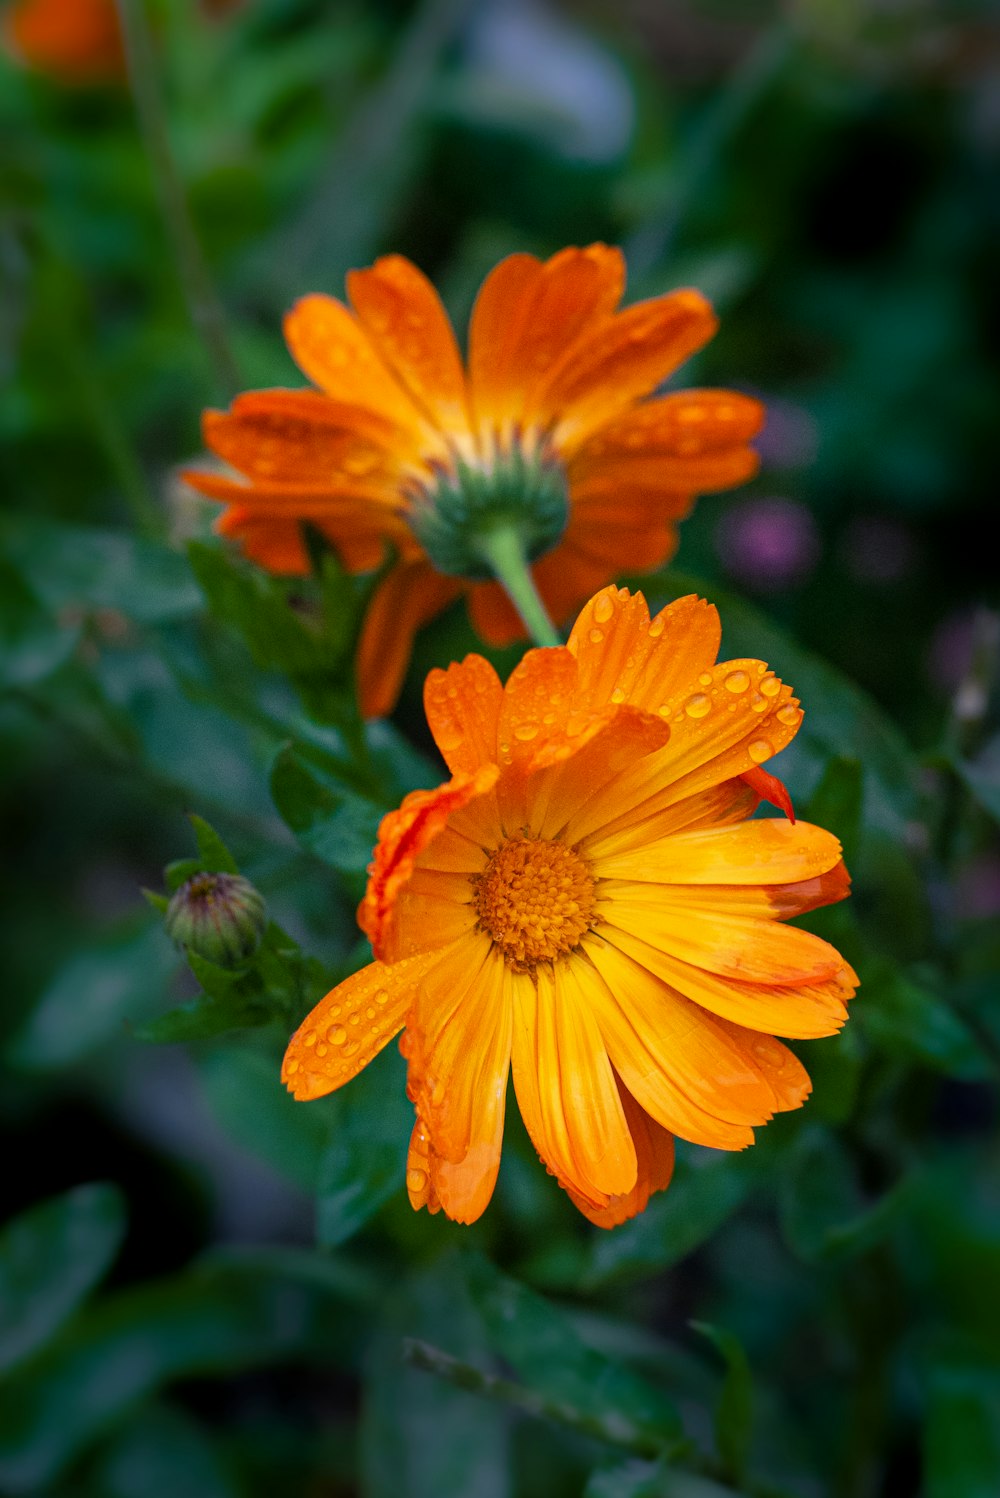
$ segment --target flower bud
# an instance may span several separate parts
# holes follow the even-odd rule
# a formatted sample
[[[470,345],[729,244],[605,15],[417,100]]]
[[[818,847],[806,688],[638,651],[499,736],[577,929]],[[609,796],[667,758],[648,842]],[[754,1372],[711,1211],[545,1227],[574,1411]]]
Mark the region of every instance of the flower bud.
[[[190,878],[172,895],[164,918],[167,932],[177,945],[221,967],[230,968],[238,967],[252,955],[259,945],[266,924],[265,903],[259,892],[243,877],[227,873],[199,872]]]
[[[436,478],[414,488],[407,517],[410,527],[436,568],[446,574],[476,579],[492,578],[493,570],[479,543],[484,533],[501,529],[515,532],[523,558],[530,563],[556,545],[568,522],[568,485],[564,469],[555,454],[541,449],[528,450],[517,442],[508,450],[495,453],[490,463],[479,467],[457,457],[452,467],[438,469]]]

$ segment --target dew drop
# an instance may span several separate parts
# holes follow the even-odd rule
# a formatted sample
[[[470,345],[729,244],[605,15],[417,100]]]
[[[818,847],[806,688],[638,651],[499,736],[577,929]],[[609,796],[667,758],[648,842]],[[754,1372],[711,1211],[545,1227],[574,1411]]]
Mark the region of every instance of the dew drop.
[[[625,698],[625,693],[623,689],[619,688],[615,688],[611,695],[611,702],[614,704],[619,704],[623,702]]]
[[[368,1006],[366,1010],[366,1019],[373,1020],[377,1012],[374,1006]]]
[[[384,989],[377,991],[375,996],[376,1004],[383,1006],[388,1003],[390,995],[388,991]]]
[[[696,720],[703,718],[710,712],[711,706],[710,698],[705,693],[695,693],[685,703],[684,710],[688,717]]]
[[[747,690],[750,684],[750,678],[748,673],[744,670],[737,670],[729,674],[725,679],[724,684],[729,691],[735,693],[741,693]]]
[[[768,675],[760,682],[759,687],[760,691],[767,697],[771,698],[777,695],[780,691],[781,684],[777,677],[773,675]]]
[[[336,1025],[328,1033],[328,1038],[331,1043],[338,1046],[343,1045],[347,1039],[348,1032],[345,1027],[341,1025]]]
[[[552,724],[556,721],[556,713],[551,712],[544,715],[542,721],[544,725],[548,726]]]
[[[594,607],[594,618],[597,623],[605,623],[610,620],[614,612],[614,602],[609,594],[603,593],[598,599]]]
[[[648,631],[649,637],[654,639],[662,635],[665,624],[665,620],[662,614],[655,617],[650,623]]]
[[[801,720],[802,714],[800,709],[791,704],[787,704],[778,711],[776,715],[778,721],[787,726],[796,726]]]
[[[767,699],[759,693],[755,693],[751,700],[751,709],[756,713],[762,713],[766,711],[769,705]]]
[[[699,684],[706,687],[712,684],[713,678],[711,672],[702,672],[699,677]]]
[[[322,1058],[328,1054],[329,1048],[326,1044],[318,1044],[316,1048],[316,1053],[317,1057]]]
[[[413,1168],[408,1171],[406,1177],[408,1190],[414,1194],[418,1194],[422,1192],[426,1186],[427,1178],[426,1172],[418,1168]]]
[[[516,726],[514,730],[514,737],[518,740],[524,742],[528,742],[537,737],[539,730],[539,724],[529,721]]]
[[[299,1062],[293,1059],[286,1063],[286,1070],[288,1075],[294,1075],[299,1069]]]
[[[303,1043],[308,1048],[314,1047],[317,1043],[318,1038],[316,1032],[311,1032],[305,1036]]]
[[[598,628],[592,628],[589,633],[589,638],[592,644],[600,644],[604,639],[604,631]]]
[[[748,745],[748,754],[755,764],[763,763],[774,753],[771,742],[763,738],[754,740]]]

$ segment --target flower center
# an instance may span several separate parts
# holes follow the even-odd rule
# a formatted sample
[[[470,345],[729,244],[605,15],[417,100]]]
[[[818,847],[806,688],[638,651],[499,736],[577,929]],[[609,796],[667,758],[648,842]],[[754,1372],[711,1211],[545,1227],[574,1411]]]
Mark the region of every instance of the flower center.
[[[574,949],[591,925],[594,903],[594,881],[586,861],[570,847],[558,841],[514,837],[500,844],[476,882],[476,903],[480,924],[504,953],[508,966],[522,972],[542,961],[550,961]]]
[[[564,467],[554,452],[544,446],[532,448],[516,439],[508,450],[496,450],[488,462],[474,465],[457,456],[450,467],[441,469],[411,491],[408,524],[436,568],[447,574],[482,580],[494,576],[490,562],[479,543],[485,532],[512,529],[517,535],[524,560],[531,562],[552,548],[560,540],[569,518],[568,488]]]

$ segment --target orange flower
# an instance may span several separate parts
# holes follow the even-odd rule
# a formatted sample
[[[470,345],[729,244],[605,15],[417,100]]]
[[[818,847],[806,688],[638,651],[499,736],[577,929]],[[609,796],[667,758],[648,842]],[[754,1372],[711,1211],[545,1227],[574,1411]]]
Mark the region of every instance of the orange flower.
[[[3,25],[5,39],[13,53],[29,65],[68,83],[86,83],[125,77],[124,53],[116,8],[114,0],[15,0],[4,12]]]
[[[618,311],[626,274],[621,251],[600,244],[564,250],[545,262],[521,253],[499,263],[481,288],[471,319],[467,372],[440,299],[421,271],[401,256],[389,256],[346,279],[351,309],[326,295],[307,296],[287,316],[284,334],[297,363],[321,391],[260,391],[240,396],[227,413],[206,412],[204,434],[208,446],[248,480],[203,473],[185,475],[200,492],[227,505],[217,528],[240,541],[249,557],[274,572],[304,572],[308,565],[299,523],[308,520],[324,532],[351,572],[375,568],[391,543],[397,558],[372,600],[359,646],[358,675],[363,712],[370,717],[389,711],[397,698],[416,630],[462,592],[467,595],[473,625],[488,644],[502,646],[525,636],[521,620],[475,549],[477,532],[506,517],[519,526],[537,587],[552,619],[563,623],[589,594],[617,573],[655,569],[675,550],[675,526],[698,493],[738,484],[756,472],[757,457],[747,445],[762,423],[762,408],[748,397],[721,390],[684,391],[643,399],[714,333],[717,324],[709,303],[696,291],[682,290]]]
[[[811,1087],[798,1058],[773,1036],[805,1038],[831,1034],[842,1025],[857,978],[834,947],[784,920],[845,897],[850,886],[837,839],[818,827],[781,819],[748,820],[763,798],[791,809],[782,784],[759,767],[793,738],[803,715],[789,689],[755,659],[715,664],[721,634],[716,610],[691,595],[676,601],[651,621],[643,596],[609,586],[586,604],[565,647],[529,651],[503,688],[491,665],[477,655],[427,677],[427,720],[453,777],[436,790],[415,792],[383,820],[359,919],[378,959],[325,996],[291,1039],[281,1075],[296,1098],[313,1099],[347,1083],[400,1030],[416,1114],[406,1178],[412,1203],[469,1223],[482,1213],[492,1194],[500,1160],[508,1070],[527,1129],[544,1163],[592,1222],[609,1227],[638,1212],[670,1180],[674,1135],[721,1149],[741,1149],[775,1112],[800,1107]]]

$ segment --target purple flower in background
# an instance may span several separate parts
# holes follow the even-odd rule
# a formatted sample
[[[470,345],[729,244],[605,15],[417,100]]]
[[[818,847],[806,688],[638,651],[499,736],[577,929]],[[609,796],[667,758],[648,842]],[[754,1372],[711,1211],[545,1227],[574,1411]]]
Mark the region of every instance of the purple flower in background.
[[[716,549],[725,570],[744,584],[759,591],[777,591],[803,583],[813,571],[820,554],[820,539],[812,515],[801,503],[785,498],[773,497],[745,501],[724,513],[715,530]]]

